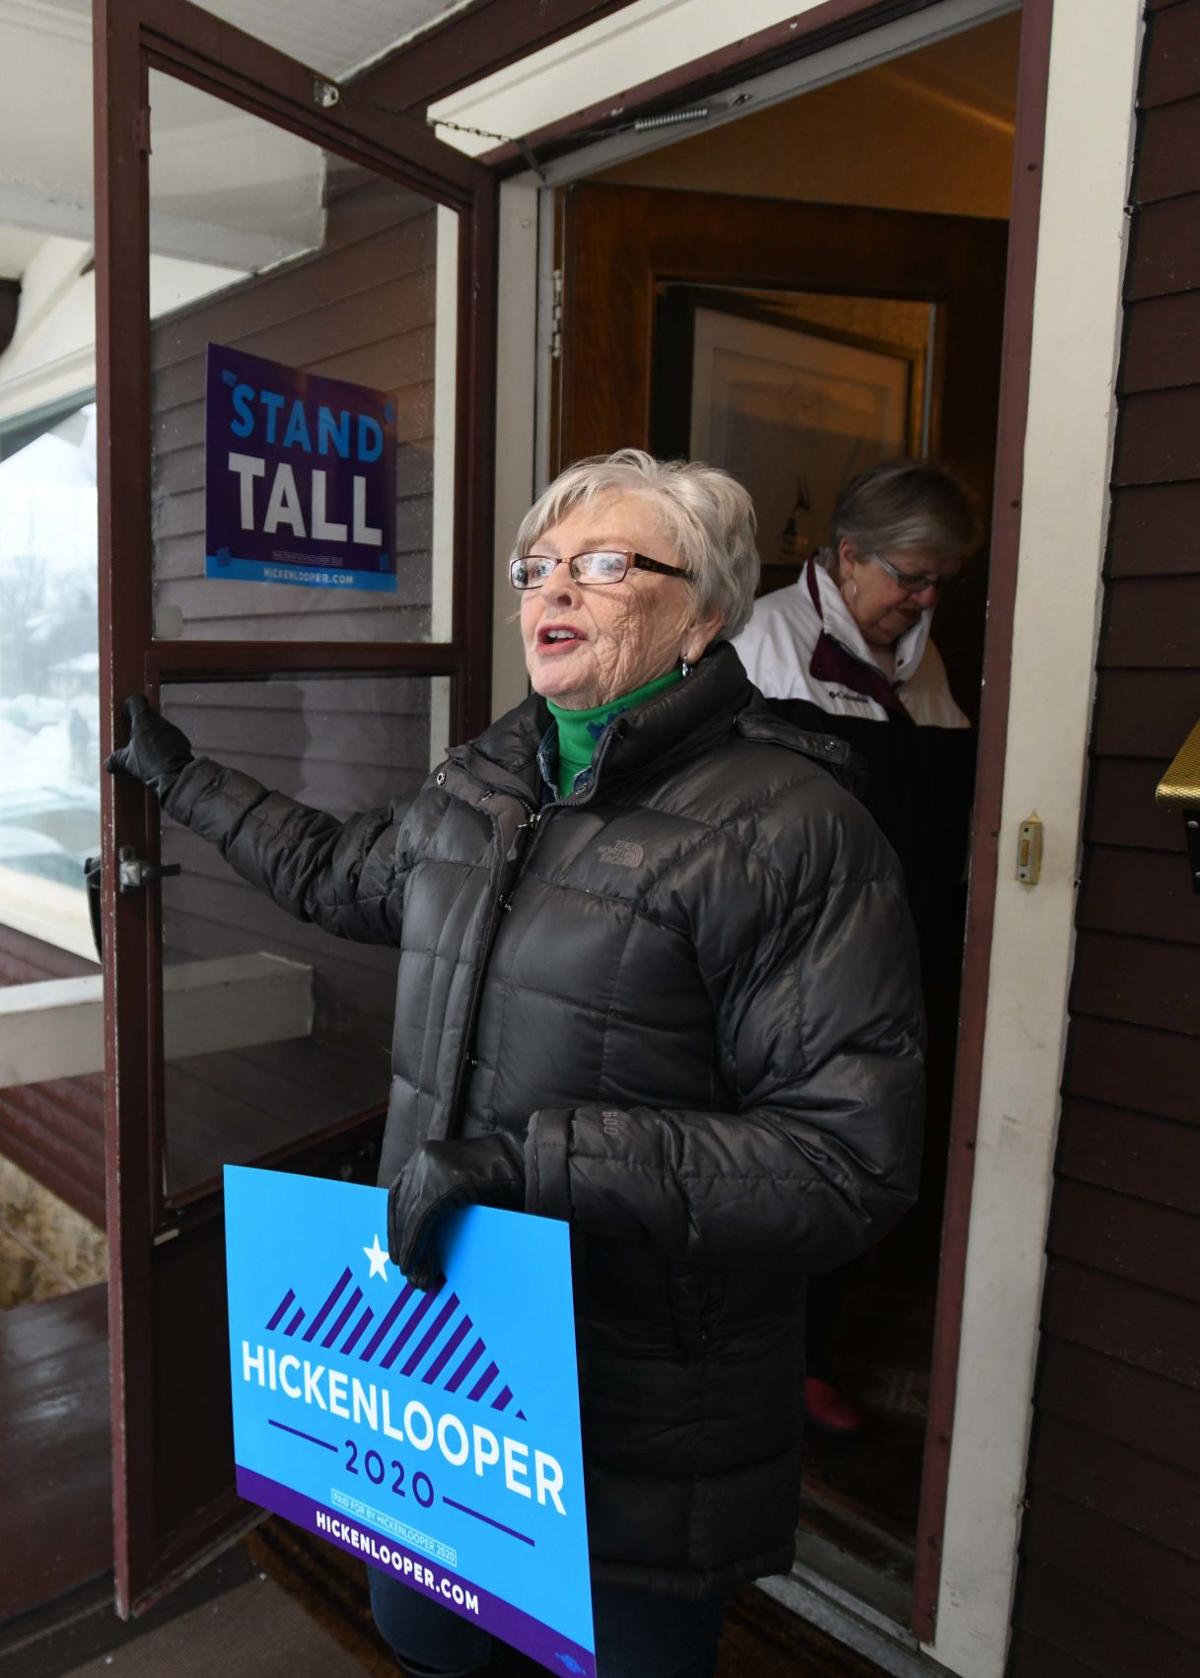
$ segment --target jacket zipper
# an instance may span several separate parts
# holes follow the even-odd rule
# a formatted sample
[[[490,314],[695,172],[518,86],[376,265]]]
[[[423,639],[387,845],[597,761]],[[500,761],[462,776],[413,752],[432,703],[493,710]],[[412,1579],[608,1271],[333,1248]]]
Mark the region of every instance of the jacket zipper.
[[[603,761],[617,733],[615,727],[605,738],[594,762],[592,780],[585,794],[575,803],[571,800],[548,804],[536,809],[518,794],[511,794],[527,812],[528,819],[515,830],[509,850],[499,863],[488,923],[468,1005],[462,1050],[457,1067],[447,1135],[457,1135],[466,1076],[474,1063],[474,1035],[482,989],[501,915],[509,907],[518,885],[535,852],[548,818],[556,809],[585,807],[595,794]],[[486,788],[481,804],[496,794],[496,788]],[[460,765],[462,772],[481,785],[487,785]],[[488,811],[489,817],[498,836],[500,822]],[[533,829],[532,841],[521,841],[519,837]],[[511,863],[515,865],[510,874],[505,866]]]
[[[527,819],[516,828],[507,852],[499,857],[495,873],[491,907],[466,1013],[463,1046],[456,1071],[447,1136],[457,1135],[466,1075],[473,1062],[474,1032],[483,984],[500,917],[509,894],[504,888],[511,862],[518,865],[511,875],[514,882],[519,871],[521,853],[524,843],[520,836],[537,827],[543,813],[514,792],[513,796],[526,811]],[[480,803],[485,805],[496,793],[496,788],[488,788],[474,776],[469,777],[486,788]],[[500,820],[489,810],[488,814],[499,847]]]

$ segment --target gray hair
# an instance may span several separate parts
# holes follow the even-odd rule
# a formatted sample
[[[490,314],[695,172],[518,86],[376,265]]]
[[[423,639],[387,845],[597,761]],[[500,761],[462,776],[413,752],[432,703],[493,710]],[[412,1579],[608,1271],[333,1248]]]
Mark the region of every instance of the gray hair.
[[[550,484],[526,515],[517,534],[514,554],[528,554],[542,535],[574,511],[615,495],[637,495],[653,504],[684,565],[695,575],[696,619],[716,613],[722,623],[717,639],[732,639],[750,618],[759,575],[759,558],[755,542],[755,516],[750,494],[726,471],[693,461],[661,461],[638,449],[628,448],[575,462]]]
[[[841,539],[847,539],[860,556],[893,551],[918,550],[944,562],[965,561],[979,543],[978,521],[970,496],[956,478],[933,461],[902,458],[880,464],[852,479],[837,496],[832,518],[833,565]]]

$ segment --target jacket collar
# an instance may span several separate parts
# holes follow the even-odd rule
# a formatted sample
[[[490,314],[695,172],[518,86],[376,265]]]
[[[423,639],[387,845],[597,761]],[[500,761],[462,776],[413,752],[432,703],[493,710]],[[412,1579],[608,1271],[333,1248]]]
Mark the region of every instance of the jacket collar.
[[[610,781],[637,774],[653,766],[662,768],[705,751],[719,738],[728,734],[738,713],[751,701],[755,693],[733,648],[726,642],[713,646],[685,679],[634,710],[616,717],[600,740],[596,759],[597,777]],[[611,733],[602,761],[600,755]]]
[[[590,790],[635,775],[653,765],[665,767],[705,750],[732,727],[734,718],[756,695],[732,646],[721,642],[709,650],[687,678],[629,712],[620,714],[609,724],[597,747],[595,780]],[[540,799],[538,751],[551,720],[543,698],[533,694],[470,743],[451,750],[449,760],[492,789],[509,791],[527,801]]]
[[[733,731],[750,740],[783,747],[816,759],[835,770],[844,768],[850,758],[849,746],[837,736],[808,733],[778,719],[749,680],[734,646],[724,641],[710,648],[686,679],[610,723],[599,744],[596,757],[596,777],[590,787],[567,802],[586,802],[602,783],[607,786],[653,769],[660,773],[707,750]],[[509,792],[527,805],[539,805],[542,793],[538,754],[551,720],[544,700],[535,693],[494,723],[472,742],[450,750],[449,763],[463,773],[455,776],[455,791],[475,803],[496,791]]]
[[[847,606],[835,579],[819,556],[813,556],[793,587],[808,593],[810,569],[819,593],[819,611],[825,630],[855,657],[878,668],[874,654]],[[902,634],[894,644],[894,669],[889,685],[897,688],[912,679],[922,660],[929,638],[934,610],[926,609],[911,627]]]

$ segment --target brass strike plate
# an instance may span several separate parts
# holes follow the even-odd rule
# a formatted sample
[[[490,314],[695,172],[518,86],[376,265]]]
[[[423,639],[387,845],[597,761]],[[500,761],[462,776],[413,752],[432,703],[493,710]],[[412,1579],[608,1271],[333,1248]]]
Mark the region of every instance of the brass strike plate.
[[[1037,884],[1040,878],[1043,843],[1043,823],[1035,812],[1019,825],[1016,876],[1019,882],[1031,886]]]

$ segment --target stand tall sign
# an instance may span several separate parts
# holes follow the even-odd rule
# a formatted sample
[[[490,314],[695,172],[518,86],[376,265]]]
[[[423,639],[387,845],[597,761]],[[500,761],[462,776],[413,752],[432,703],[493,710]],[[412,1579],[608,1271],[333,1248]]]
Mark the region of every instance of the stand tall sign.
[[[212,343],[207,352],[206,413],[206,576],[217,578],[335,589],[396,591],[395,409],[387,393],[296,369]]]

